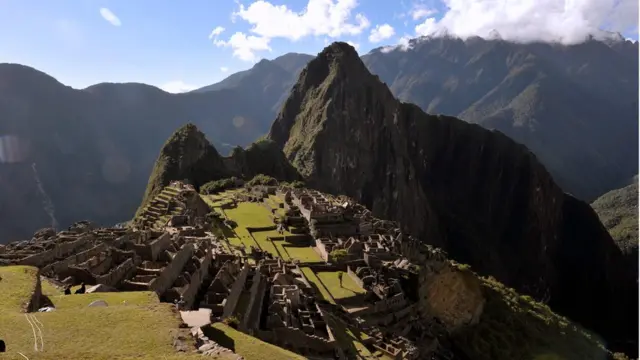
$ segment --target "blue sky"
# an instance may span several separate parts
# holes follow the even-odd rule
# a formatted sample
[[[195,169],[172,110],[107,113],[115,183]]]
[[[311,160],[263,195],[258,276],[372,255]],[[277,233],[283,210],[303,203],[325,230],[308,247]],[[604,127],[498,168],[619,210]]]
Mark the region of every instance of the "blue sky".
[[[288,52],[318,53],[328,42],[339,40],[351,42],[362,55],[375,47],[401,43],[407,38],[437,32],[442,28],[461,36],[484,35],[496,28],[504,38],[524,39],[555,39],[569,43],[598,28],[620,31],[627,37],[637,39],[637,0],[618,0],[612,5],[610,0],[585,0],[576,8],[556,6],[562,0],[418,0],[414,1],[350,0],[239,0],[60,0],[0,0],[0,62],[15,62],[35,67],[78,89],[100,82],[142,82],[162,87],[175,92],[214,83],[234,72],[246,69],[261,58],[273,58]]]

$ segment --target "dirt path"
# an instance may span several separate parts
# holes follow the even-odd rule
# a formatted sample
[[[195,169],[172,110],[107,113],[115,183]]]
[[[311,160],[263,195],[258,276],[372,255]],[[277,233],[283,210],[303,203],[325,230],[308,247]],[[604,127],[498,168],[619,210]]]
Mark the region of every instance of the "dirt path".
[[[32,314],[25,314],[25,317],[31,326],[34,338],[34,351],[38,352],[39,351],[43,351],[44,347],[44,342],[43,338],[42,329],[40,326],[44,327],[44,326],[36,316]],[[38,342],[40,343],[40,348],[38,348]]]

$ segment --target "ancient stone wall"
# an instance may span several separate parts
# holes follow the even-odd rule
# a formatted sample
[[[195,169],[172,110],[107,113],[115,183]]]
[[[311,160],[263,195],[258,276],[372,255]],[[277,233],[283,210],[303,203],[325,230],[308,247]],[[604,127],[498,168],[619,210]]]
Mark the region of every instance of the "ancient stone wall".
[[[252,284],[250,291],[250,300],[242,322],[242,327],[243,331],[250,331],[250,330],[258,327],[262,310],[262,306],[267,284],[266,280],[262,275],[260,271],[255,271]]]
[[[86,261],[92,257],[97,255],[107,250],[107,244],[102,243],[89,249],[68,257],[60,261],[55,262],[48,265],[42,268],[42,273],[46,274],[53,273],[58,273],[66,270],[68,266],[73,265],[80,264]]]
[[[151,290],[156,292],[160,296],[168,289],[170,288],[181,273],[186,263],[192,256],[194,252],[194,246],[191,244],[185,244],[176,254],[168,265],[164,268],[159,276],[150,282],[149,286]]]
[[[28,312],[35,312],[41,307],[43,302],[42,293],[41,279],[40,278],[41,273],[38,269],[36,276],[36,280],[33,292],[32,293],[29,302],[28,302],[25,310]]]
[[[195,298],[202,284],[208,273],[211,263],[212,259],[210,249],[204,258],[201,263],[199,268],[191,275],[191,280],[189,285],[186,291],[182,294],[186,303],[186,308],[191,309],[194,304]]]
[[[165,232],[156,239],[152,241],[149,245],[150,251],[150,256],[152,261],[157,261],[158,257],[162,252],[170,247],[171,243],[171,237],[169,233]]]
[[[226,300],[223,312],[223,318],[231,316],[235,310],[238,301],[240,297],[246,281],[248,275],[250,271],[251,267],[248,263],[245,263],[244,266],[238,275],[236,279],[231,288],[229,295]]]
[[[56,244],[55,248],[29,256],[19,261],[16,265],[27,265],[31,266],[42,267],[58,259],[65,258],[74,252],[92,246],[89,242],[89,237],[84,236],[76,240],[57,244]]]
[[[137,264],[134,258],[129,258],[107,274],[96,277],[96,282],[99,284],[103,284],[109,286],[116,287],[132,270],[136,268]]]
[[[275,343],[288,348],[292,348],[305,353],[305,350],[311,350],[324,353],[325,352],[333,352],[335,345],[335,340],[331,341],[321,337],[307,334],[303,331],[301,329],[289,327],[280,327],[272,330],[275,335]]]

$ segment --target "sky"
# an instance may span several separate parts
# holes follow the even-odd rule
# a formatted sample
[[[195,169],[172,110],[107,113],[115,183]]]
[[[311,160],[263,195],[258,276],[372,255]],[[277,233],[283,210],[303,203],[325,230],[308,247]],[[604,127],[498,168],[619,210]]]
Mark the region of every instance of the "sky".
[[[557,41],[568,44],[580,42],[588,35],[604,30],[620,32],[624,37],[638,41],[638,0],[259,0],[0,0],[0,62],[21,63],[45,72],[67,85],[80,89],[101,82],[141,82],[157,86],[169,92],[184,92],[217,82],[235,72],[247,69],[263,58],[271,59],[289,52],[316,54],[333,41],[349,41],[362,55],[379,46],[402,45],[410,38],[426,35],[450,34],[465,37],[474,35],[486,37],[497,31],[503,39],[517,41]]]

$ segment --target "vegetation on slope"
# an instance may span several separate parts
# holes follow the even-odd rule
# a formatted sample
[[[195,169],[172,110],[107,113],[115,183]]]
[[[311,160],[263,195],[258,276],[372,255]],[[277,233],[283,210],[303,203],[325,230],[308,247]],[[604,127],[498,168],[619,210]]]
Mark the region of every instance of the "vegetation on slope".
[[[603,360],[611,357],[610,353],[605,349],[600,338],[566,319],[554,313],[547,305],[534,301],[531,297],[518,294],[515,290],[506,287],[494,279],[490,278],[482,278],[483,292],[487,301],[479,323],[465,328],[459,333],[452,335],[452,340],[455,350],[464,354],[470,359],[479,360],[512,359],[561,360]],[[618,355],[617,359],[624,359],[624,355]]]
[[[623,251],[628,252],[638,247],[638,182],[636,177],[634,183],[623,188],[614,190],[607,193],[598,198],[591,204],[603,224]]]

